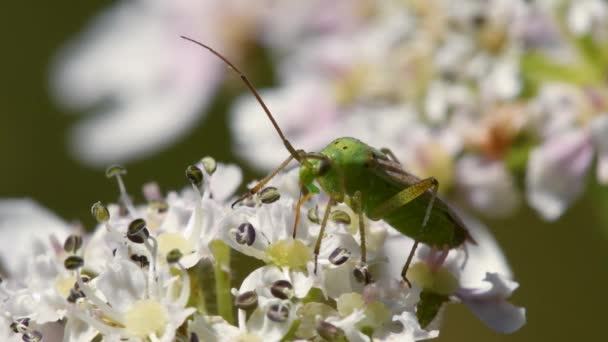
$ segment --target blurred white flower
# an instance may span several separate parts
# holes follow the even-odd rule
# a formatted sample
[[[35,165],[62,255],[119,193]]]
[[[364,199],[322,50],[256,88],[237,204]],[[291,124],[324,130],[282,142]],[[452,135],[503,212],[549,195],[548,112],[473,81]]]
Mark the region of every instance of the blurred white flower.
[[[91,166],[105,166],[111,163],[144,158],[157,150],[170,144],[194,127],[222,78],[223,70],[221,63],[215,58],[203,58],[199,47],[181,40],[179,35],[192,35],[204,40],[219,49],[229,43],[218,39],[218,33],[221,7],[216,1],[191,1],[181,0],[168,2],[154,0],[150,1],[122,1],[100,14],[84,32],[64,48],[57,58],[52,78],[53,89],[60,103],[75,110],[89,112],[87,116],[74,125],[70,135],[70,147],[76,158]]]
[[[18,278],[26,277],[23,266],[32,263],[28,259],[33,253],[42,255],[60,250],[61,245],[73,228],[53,213],[30,199],[1,199],[0,204],[0,269],[6,276]]]
[[[605,1],[599,0],[579,0],[575,1],[572,1],[568,9],[567,16],[567,22],[570,30],[577,35],[581,35],[590,34],[594,28],[605,27],[608,17],[608,6]]]
[[[527,169],[526,180],[526,193],[529,204],[539,212],[545,219],[553,220],[559,217],[572,202],[582,194],[586,180],[586,175],[593,158],[593,146],[589,135],[582,129],[574,129],[548,139],[544,144],[533,149],[530,153]]]
[[[511,214],[518,206],[520,197],[513,178],[506,168],[503,161],[499,160],[485,160],[479,157],[470,155],[459,159],[456,169],[456,177],[457,187],[466,198],[466,202],[471,205],[474,209],[489,216],[505,216]]]

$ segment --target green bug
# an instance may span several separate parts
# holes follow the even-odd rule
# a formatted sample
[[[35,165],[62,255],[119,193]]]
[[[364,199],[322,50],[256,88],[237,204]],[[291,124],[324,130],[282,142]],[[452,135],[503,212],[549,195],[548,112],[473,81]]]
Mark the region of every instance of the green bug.
[[[406,276],[408,268],[420,242],[436,249],[446,251],[462,246],[467,241],[475,244],[463,223],[444,201],[437,197],[438,181],[432,177],[421,179],[405,171],[396,159],[391,151],[387,149],[378,150],[354,138],[344,137],[334,140],[321,151],[312,153],[301,150],[296,150],[286,138],[266,105],[256,90],[244,74],[222,55],[210,47],[193,39],[183,36],[181,37],[207,49],[236,71],[262,107],[290,154],[288,158],[276,169],[248,192],[235,201],[233,205],[257,193],[281,170],[295,159],[301,164],[299,174],[301,190],[308,193],[298,201],[296,208],[296,219],[293,235],[295,237],[301,206],[315,193],[321,192],[314,184],[315,180],[330,197],[321,222],[321,228],[315,247],[315,269],[323,235],[332,206],[345,201],[359,217],[359,225],[361,240],[361,269],[355,270],[364,282],[370,282],[371,278],[366,267],[366,249],[363,214],[372,220],[384,220],[401,233],[414,239],[414,244],[401,273],[402,278],[411,286]]]

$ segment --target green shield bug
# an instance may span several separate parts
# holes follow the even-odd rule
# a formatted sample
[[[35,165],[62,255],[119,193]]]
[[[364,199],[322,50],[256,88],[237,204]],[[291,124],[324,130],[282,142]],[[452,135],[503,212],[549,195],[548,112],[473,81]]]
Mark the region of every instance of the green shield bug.
[[[367,277],[364,215],[373,220],[384,220],[394,228],[415,241],[401,273],[402,279],[411,286],[406,274],[419,243],[423,243],[435,249],[446,251],[462,246],[466,242],[475,243],[463,223],[444,201],[437,197],[438,181],[432,177],[421,179],[405,171],[390,150],[374,148],[355,138],[345,137],[335,139],[319,152],[309,152],[295,149],[285,136],[268,108],[255,88],[245,75],[225,57],[207,45],[185,36],[180,37],[206,49],[219,58],[237,73],[261,106],[280,137],[290,156],[264,179],[237,200],[233,205],[259,192],[271,179],[294,159],[300,163],[299,178],[302,191],[306,193],[297,204],[293,237],[295,235],[301,207],[312,195],[321,192],[314,183],[316,181],[329,198],[321,223],[320,233],[315,245],[315,269],[323,235],[333,205],[344,202],[359,216],[359,227],[361,239],[361,263],[364,267],[356,271],[365,273],[360,278],[371,281],[371,277]]]

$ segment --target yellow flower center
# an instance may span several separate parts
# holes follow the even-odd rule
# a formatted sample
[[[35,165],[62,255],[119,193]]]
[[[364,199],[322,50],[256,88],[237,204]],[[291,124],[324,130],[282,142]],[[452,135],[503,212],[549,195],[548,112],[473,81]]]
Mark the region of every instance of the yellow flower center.
[[[73,287],[76,281],[76,277],[73,275],[60,275],[56,278],[55,283],[55,287],[58,292],[61,296],[65,298],[69,296],[70,292],[70,291]]]
[[[288,240],[280,240],[270,245],[267,249],[266,253],[271,262],[278,266],[286,266],[292,269],[306,269],[306,263],[312,259],[312,254],[311,249],[302,242],[303,241],[290,239]]]
[[[142,338],[154,333],[161,336],[165,328],[169,321],[169,316],[164,306],[161,305],[158,301],[151,299],[144,299],[134,303],[125,316],[125,328],[132,336],[142,337]]]
[[[439,294],[448,295],[453,293],[459,288],[458,280],[444,267],[440,267],[437,271],[433,272],[426,263],[420,262],[410,267],[407,273],[407,278],[412,281],[415,282],[424,289],[428,289]]]
[[[170,251],[174,249],[178,249],[185,255],[191,254],[194,249],[190,241],[184,238],[182,234],[174,232],[169,232],[160,234],[157,238],[159,249],[160,255],[167,255]]]

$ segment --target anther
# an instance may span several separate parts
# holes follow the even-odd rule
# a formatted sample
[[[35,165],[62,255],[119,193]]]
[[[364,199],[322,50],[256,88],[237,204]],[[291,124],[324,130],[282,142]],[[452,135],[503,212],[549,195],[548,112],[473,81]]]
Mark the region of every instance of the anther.
[[[65,261],[64,262],[64,267],[69,270],[75,270],[81,268],[84,264],[84,259],[78,256],[73,255],[68,257],[67,257]]]
[[[321,221],[318,214],[318,206],[315,205],[315,207],[309,209],[308,212],[307,216],[310,222],[317,224],[320,224]]]
[[[188,341],[191,342],[198,342],[200,341],[197,334],[193,332],[191,332],[190,336]]]
[[[10,327],[13,332],[22,334],[26,332],[27,332],[30,321],[30,318],[26,317],[22,318],[20,318],[10,324]]]
[[[293,286],[289,281],[285,280],[277,280],[271,285],[270,290],[271,294],[275,297],[283,300],[291,298],[293,295]]]
[[[277,303],[270,306],[269,309],[266,314],[269,319],[275,322],[279,323],[284,322],[288,319],[289,315],[289,307],[285,304],[281,303]]]
[[[36,330],[26,333],[22,336],[22,340],[25,342],[38,342],[42,341],[42,337],[43,337],[42,333]]]
[[[134,254],[130,256],[130,259],[136,263],[142,268],[149,266],[149,262],[147,257],[143,255],[140,255]]]
[[[104,205],[99,201],[95,203],[94,203],[91,208],[91,213],[98,223],[104,223],[110,220],[110,216],[109,212],[106,206]]]
[[[74,288],[72,288],[67,298],[67,301],[71,303],[76,303],[78,299],[82,298],[86,297],[85,296],[84,292],[77,290]]]
[[[354,268],[353,272],[353,275],[355,279],[359,282],[367,285],[373,282],[373,278],[367,266],[365,265],[358,265]]]
[[[337,247],[329,256],[329,260],[332,264],[337,266],[342,264],[346,262],[349,258],[351,254],[347,249],[341,247]]]
[[[191,165],[187,167],[185,174],[187,178],[194,186],[198,188],[202,185],[203,175],[202,171],[197,167],[197,166]]]
[[[251,246],[254,242],[256,237],[256,233],[254,228],[251,223],[244,223],[239,225],[235,233],[235,238],[236,242],[242,245],[247,244],[245,245]]]
[[[112,177],[116,178],[119,188],[121,199],[126,208],[130,214],[134,216],[136,215],[136,211],[127,193],[122,177],[124,175],[127,173],[126,169],[120,165],[112,165],[106,169],[106,178],[112,178]]]
[[[201,159],[201,162],[207,174],[211,176],[216,171],[217,167],[217,163],[215,159],[209,156],[206,156]]]
[[[146,223],[143,219],[139,218],[132,221],[129,225],[127,233],[127,238],[134,243],[140,244],[145,242],[145,241],[149,236],[149,232],[146,227]]]
[[[280,199],[280,194],[277,188],[275,187],[270,186],[263,189],[257,194],[259,198],[262,203],[267,204],[275,202]]]
[[[349,214],[347,212],[340,210],[335,210],[330,213],[330,219],[336,223],[343,224],[347,224],[347,225],[351,223],[351,219]]]
[[[166,256],[167,261],[169,264],[173,264],[178,263],[183,256],[183,253],[178,249],[176,248],[167,253],[167,258]]]
[[[238,309],[247,310],[257,307],[258,303],[258,297],[256,292],[254,291],[247,291],[236,296],[235,301],[235,305]]]
[[[75,253],[79,250],[82,245],[82,238],[78,235],[72,234],[68,236],[68,237],[65,241],[63,247],[64,251],[68,252],[69,253]]]
[[[106,170],[106,177],[109,178],[125,175],[127,173],[126,168],[125,168],[121,165],[114,164],[116,165],[114,165],[109,166]]]
[[[345,335],[344,331],[340,328],[332,324],[325,321],[319,321],[316,326],[316,330],[320,337],[330,342],[337,341],[343,338]]]

